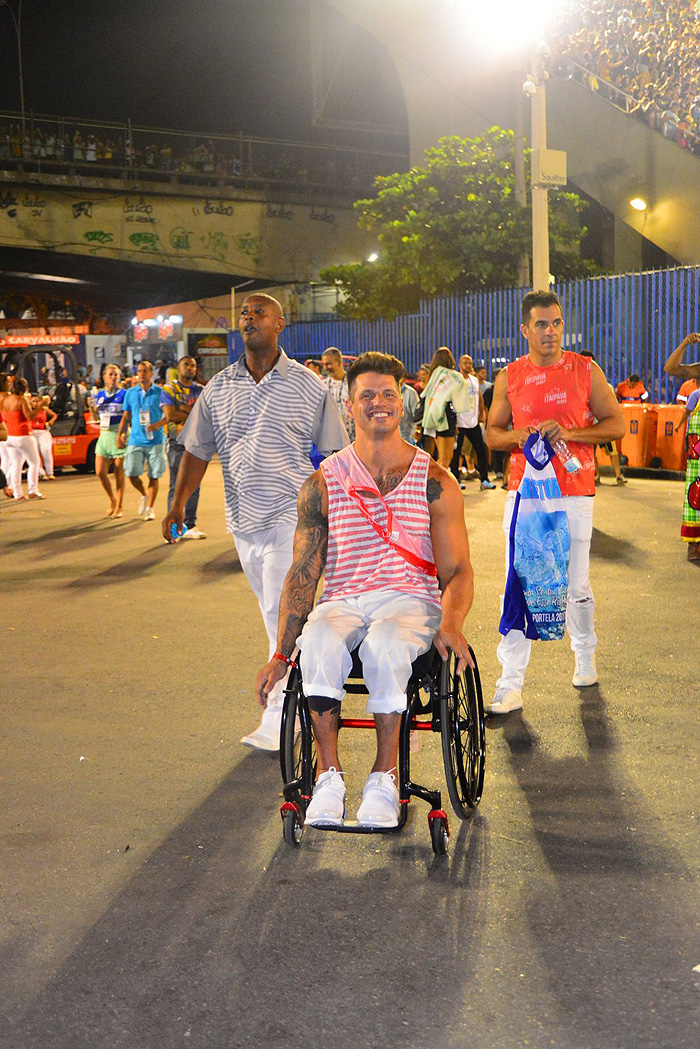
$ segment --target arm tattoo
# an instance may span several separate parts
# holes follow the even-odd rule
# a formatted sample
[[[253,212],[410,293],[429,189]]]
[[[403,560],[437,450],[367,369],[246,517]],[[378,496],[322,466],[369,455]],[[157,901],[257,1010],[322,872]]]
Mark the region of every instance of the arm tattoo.
[[[428,504],[439,500],[443,490],[442,484],[437,480],[433,478],[428,478],[426,488],[426,493]]]
[[[323,482],[312,476],[303,484],[298,501],[298,522],[294,543],[294,558],[286,578],[280,602],[280,634],[278,638],[278,650],[288,657],[293,652],[297,639],[313,607],[317,587],[325,566],[328,542],[328,519],[323,510]]]

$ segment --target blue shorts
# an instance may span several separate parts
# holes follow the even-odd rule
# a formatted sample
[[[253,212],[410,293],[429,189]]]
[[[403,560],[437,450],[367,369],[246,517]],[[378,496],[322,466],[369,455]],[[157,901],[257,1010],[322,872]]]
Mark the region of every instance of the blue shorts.
[[[146,467],[150,479],[160,478],[167,470],[167,461],[163,442],[156,445],[145,447],[146,446],[129,445],[126,450],[124,461],[125,474],[130,477],[140,476]]]

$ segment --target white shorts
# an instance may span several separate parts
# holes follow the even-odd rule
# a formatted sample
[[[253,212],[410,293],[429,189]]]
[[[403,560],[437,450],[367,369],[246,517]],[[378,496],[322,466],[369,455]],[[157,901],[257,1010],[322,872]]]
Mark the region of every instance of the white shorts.
[[[372,714],[402,711],[406,708],[406,689],[414,660],[429,649],[442,617],[441,608],[434,603],[415,596],[391,590],[382,590],[359,596],[326,601],[317,605],[310,615],[298,641],[305,695],[341,700],[345,694],[344,685],[352,666],[352,652],[357,648],[363,665],[364,679],[368,692],[367,711]]]

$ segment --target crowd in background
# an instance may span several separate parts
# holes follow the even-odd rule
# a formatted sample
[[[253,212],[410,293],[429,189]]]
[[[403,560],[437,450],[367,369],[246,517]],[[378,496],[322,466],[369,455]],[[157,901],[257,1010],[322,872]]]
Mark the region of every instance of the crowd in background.
[[[476,366],[470,354],[464,354],[456,362],[449,348],[441,347],[430,362],[421,364],[415,376],[403,382],[404,416],[401,429],[404,439],[426,449],[455,476],[463,489],[473,480],[479,480],[481,489],[494,488],[490,474],[506,488],[508,480],[508,453],[487,452],[483,436],[494,387],[483,364]],[[38,487],[39,479],[54,480],[51,432],[62,387],[68,398],[71,385],[65,372],[53,383],[46,367],[42,372],[38,393],[32,393],[24,380],[10,374],[0,373],[0,400],[13,395],[12,410],[24,418],[10,416],[11,435],[0,422],[0,485],[9,499],[44,499]],[[91,365],[81,367],[77,381],[93,418],[99,422],[99,398],[104,396],[106,374],[113,390],[128,391],[140,383],[139,363],[120,369],[116,364],[103,364],[95,377]],[[331,390],[352,440],[353,426],[344,405],[347,393],[344,364],[347,360],[336,347],[329,347],[320,358],[304,362]],[[160,390],[169,389],[164,401],[173,404],[171,386],[179,382],[179,362],[159,358],[152,367],[152,383]],[[647,403],[650,396],[639,376],[633,373],[616,387],[616,396],[621,403]],[[683,407],[699,385],[695,379],[687,379],[680,387],[674,400]],[[610,449],[617,483],[625,483],[620,468],[619,443]],[[193,363],[192,381],[199,390],[205,384],[196,358],[186,358]],[[22,490],[22,473],[27,469],[28,497]],[[122,413],[111,424],[117,428]],[[0,402],[0,414],[7,420]]]
[[[6,120],[0,124],[0,166],[30,165],[78,168],[81,173],[90,168],[119,168],[118,177],[123,176],[124,169],[137,171],[141,174],[187,175],[200,176],[204,179],[257,179],[363,188],[370,185],[375,174],[387,174],[396,169],[401,158],[388,155],[343,154],[341,163],[333,149],[327,147],[272,143],[258,141],[194,136],[183,133],[165,131],[154,134],[138,130],[99,128],[33,118],[23,132],[19,122]]]
[[[631,97],[626,110],[637,115],[672,140],[700,155],[700,83],[698,79],[698,56],[700,52],[700,10],[695,0],[569,0],[559,23],[555,46],[561,57],[571,59],[594,75],[586,77],[589,88],[605,95],[610,84]]]

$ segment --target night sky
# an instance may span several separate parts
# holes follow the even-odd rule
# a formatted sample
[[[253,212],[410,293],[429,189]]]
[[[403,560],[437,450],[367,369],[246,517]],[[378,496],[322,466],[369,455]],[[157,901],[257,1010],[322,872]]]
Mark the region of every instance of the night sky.
[[[308,0],[115,0],[23,0],[21,28],[26,111],[98,121],[102,119],[186,130],[256,134],[275,137],[331,138],[331,133],[312,129],[311,88],[311,56]],[[372,41],[355,39],[347,73],[339,80],[334,107],[345,116],[364,116],[369,112],[379,122],[402,121],[400,96],[391,67]],[[1,109],[19,110],[16,39],[9,12],[0,6],[0,57],[3,71]],[[329,55],[344,33],[344,24],[334,12],[321,6],[316,9],[323,22]],[[19,0],[9,0],[16,12]]]

